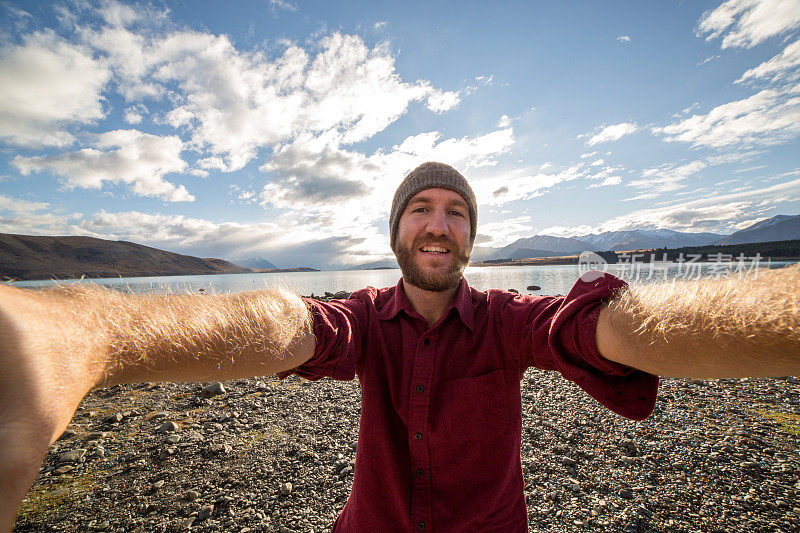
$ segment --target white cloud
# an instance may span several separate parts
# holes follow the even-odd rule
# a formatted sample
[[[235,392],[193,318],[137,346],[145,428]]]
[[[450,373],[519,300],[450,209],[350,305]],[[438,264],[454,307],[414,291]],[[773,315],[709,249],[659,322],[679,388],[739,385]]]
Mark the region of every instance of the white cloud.
[[[529,172],[525,169],[516,169],[484,179],[472,179],[471,184],[480,205],[497,206],[513,201],[529,199],[543,195],[545,190],[563,182],[575,180],[586,175],[581,169],[581,165],[575,165],[560,172],[552,173],[538,172],[534,174]]]
[[[606,162],[602,159],[597,159],[590,164],[590,166],[599,166],[605,163]]]
[[[707,167],[709,165],[704,161],[699,160],[679,165],[673,164],[669,164],[643,170],[640,179],[628,181],[628,185],[643,190],[643,194],[627,200],[635,200],[654,198],[664,193],[669,192],[685,187],[685,183],[688,178]]]
[[[631,42],[631,40],[630,36],[626,35],[619,35],[616,40],[620,42],[626,43]]]
[[[497,222],[482,224],[479,227],[480,234],[489,238],[480,244],[482,246],[502,247],[509,244],[520,238],[527,237],[534,233],[534,228],[530,225],[531,220],[531,216],[518,216],[520,217],[506,218],[501,222]]]
[[[741,83],[746,80],[755,78],[768,79],[775,81],[780,80],[794,80],[800,77],[800,42],[800,38],[789,45],[779,54],[767,61],[753,68],[746,71],[735,83]]]
[[[271,61],[258,53],[244,53],[235,49],[227,37],[190,32],[174,33],[155,47],[159,59],[153,77],[162,82],[175,82],[180,90],[180,103],[165,117],[173,127],[188,127],[192,133],[192,145],[226,160],[225,170],[238,170],[254,157],[258,148],[276,144],[306,133],[321,135],[332,132],[338,133],[343,143],[355,143],[370,138],[403,115],[412,101],[425,101],[429,109],[438,113],[452,108],[460,102],[457,92],[435,90],[426,80],[407,84],[395,72],[394,59],[387,47],[381,45],[369,49],[358,36],[335,34],[324,37],[318,43],[319,51],[315,56],[296,46],[290,46],[279,59]]]
[[[777,36],[800,26],[800,0],[727,0],[715,9],[704,13],[699,22],[698,35],[707,34],[706,40],[711,40],[724,35],[721,48],[736,47],[750,48],[770,37]]]
[[[19,45],[4,45],[0,50],[0,139],[15,145],[29,147],[54,146],[62,147],[72,143],[74,138],[67,128],[70,124],[90,124],[105,116],[101,93],[111,75],[104,63],[93,58],[89,50],[81,46],[69,43],[49,31],[28,34]]]
[[[593,151],[593,152],[581,154],[579,158],[584,159],[595,156],[598,152],[597,151]]]
[[[286,0],[269,0],[270,7],[274,9],[280,9],[290,11],[297,11],[297,5],[293,3]]]
[[[427,108],[432,111],[438,113],[442,113],[456,107],[460,100],[458,93],[450,91],[446,92],[441,92],[437,91],[431,93],[428,97],[426,103]]]
[[[611,142],[619,140],[623,136],[636,132],[639,126],[635,123],[621,123],[619,124],[605,126],[597,133],[592,136],[587,142],[590,146],[605,142]]]
[[[511,120],[508,116],[508,115],[503,114],[499,120],[498,119],[497,127],[500,128],[505,128],[511,125]]]
[[[433,160],[447,162],[465,173],[471,169],[493,167],[497,156],[508,151],[514,142],[513,128],[503,128],[480,136],[442,139],[439,132],[428,132],[409,137],[386,153],[381,150],[369,156],[340,148],[333,133],[327,137],[307,135],[299,137],[291,143],[277,147],[273,157],[260,168],[274,177],[265,185],[260,195],[263,204],[291,210],[293,217],[312,216],[317,218],[324,216],[329,222],[337,220],[338,228],[351,227],[356,231],[357,224],[367,224],[386,219],[394,190],[406,174],[420,163]]]
[[[195,199],[182,185],[176,186],[163,179],[166,174],[185,171],[187,164],[179,157],[184,145],[177,136],[160,137],[133,130],[115,130],[98,135],[93,147],[56,155],[28,157],[16,156],[12,162],[24,176],[34,172],[49,171],[64,178],[66,186],[73,187],[99,189],[107,182],[129,184],[134,193],[145,196],[156,196],[169,201],[191,201]]]
[[[687,232],[724,232],[736,230],[735,225],[743,219],[762,218],[760,215],[775,207],[779,202],[797,198],[800,194],[800,178],[759,189],[725,194],[721,195],[716,191],[711,192],[707,197],[660,207],[639,210],[612,218],[592,228],[592,232],[619,231],[634,229],[668,229]],[[585,233],[586,226],[573,228],[557,227],[544,229],[540,233],[551,234],[556,231],[563,236],[571,236]]]
[[[80,217],[80,213],[68,214],[61,214],[54,210],[49,203],[32,201],[0,195],[0,232],[4,233],[34,235],[49,235],[70,233],[69,229],[70,221]]]
[[[745,99],[720,105],[704,115],[694,115],[680,122],[664,127],[653,128],[654,133],[663,135],[666,142],[687,142],[697,146],[722,147],[737,143],[769,145],[784,142],[800,134],[800,86],[786,90],[766,89]]]
[[[23,213],[31,213],[40,211],[48,208],[49,204],[42,202],[36,202],[0,195],[0,211],[8,211],[16,214]]]
[[[606,178],[601,182],[589,185],[589,188],[597,188],[607,186],[616,185],[621,184],[622,178],[618,176],[610,176]]]
[[[279,221],[253,224],[228,222],[220,223],[198,218],[133,211],[121,212],[109,212],[101,211],[89,217],[82,218],[71,226],[69,233],[87,235],[107,239],[132,241],[167,250],[202,257],[218,257],[232,259],[251,256],[262,256],[282,267],[306,266],[319,267],[339,266],[381,259],[391,256],[387,237],[378,235],[374,243],[367,230],[364,237],[333,236],[310,229],[301,222],[284,219]],[[363,248],[366,244],[372,251]]]
[[[123,115],[125,121],[129,124],[140,124],[144,118],[144,114],[148,113],[147,107],[143,104],[137,104],[137,105],[126,108]]]

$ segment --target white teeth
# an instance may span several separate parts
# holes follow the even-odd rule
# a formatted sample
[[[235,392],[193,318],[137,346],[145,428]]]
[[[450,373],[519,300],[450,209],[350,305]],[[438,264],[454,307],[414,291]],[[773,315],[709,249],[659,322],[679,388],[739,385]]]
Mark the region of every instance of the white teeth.
[[[437,247],[433,247],[429,246],[427,247],[423,247],[422,250],[424,252],[447,253],[447,250],[443,248]]]

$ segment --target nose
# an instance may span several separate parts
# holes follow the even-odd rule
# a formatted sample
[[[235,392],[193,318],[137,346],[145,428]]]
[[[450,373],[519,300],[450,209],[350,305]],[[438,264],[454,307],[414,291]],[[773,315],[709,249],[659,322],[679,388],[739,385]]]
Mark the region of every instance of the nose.
[[[447,235],[449,230],[447,222],[447,217],[444,209],[435,209],[431,211],[426,230],[428,233],[439,236],[443,235]]]

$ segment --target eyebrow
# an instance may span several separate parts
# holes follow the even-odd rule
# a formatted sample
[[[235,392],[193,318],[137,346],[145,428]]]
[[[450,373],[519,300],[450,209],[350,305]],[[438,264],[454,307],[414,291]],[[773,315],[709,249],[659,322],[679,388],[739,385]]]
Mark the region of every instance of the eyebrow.
[[[419,196],[409,201],[408,205],[419,203],[432,203],[432,198],[425,196]],[[468,204],[463,200],[459,198],[453,198],[448,202],[450,206],[455,205],[463,208],[468,209]]]

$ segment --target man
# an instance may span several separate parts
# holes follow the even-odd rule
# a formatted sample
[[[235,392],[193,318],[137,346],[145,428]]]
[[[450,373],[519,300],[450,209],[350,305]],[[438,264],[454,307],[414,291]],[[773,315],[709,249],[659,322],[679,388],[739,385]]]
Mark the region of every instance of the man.
[[[614,276],[596,274],[579,279],[566,298],[518,296],[502,291],[477,292],[461,276],[474,242],[477,224],[475,196],[458,171],[440,163],[425,163],[410,173],[396,191],[390,218],[390,239],[404,276],[395,288],[358,290],[348,301],[304,302],[292,294],[265,291],[215,296],[141,296],[88,288],[33,292],[0,287],[0,478],[0,525],[7,530],[48,445],[64,430],[82,397],[93,387],[135,381],[196,381],[292,372],[308,378],[360,379],[362,394],[362,416],[352,493],[335,526],[335,531],[526,531],[527,523],[520,463],[520,379],[527,366],[558,370],[607,407],[629,418],[644,419],[653,408],[659,375],[682,377],[778,376],[800,373],[800,277],[796,268],[760,275],[757,280],[722,280],[652,286],[630,291]]]

